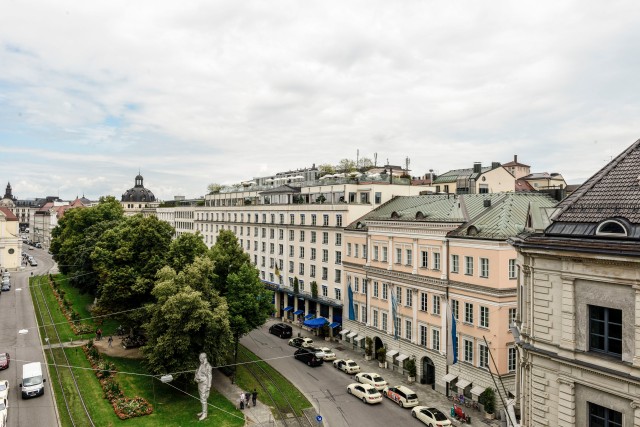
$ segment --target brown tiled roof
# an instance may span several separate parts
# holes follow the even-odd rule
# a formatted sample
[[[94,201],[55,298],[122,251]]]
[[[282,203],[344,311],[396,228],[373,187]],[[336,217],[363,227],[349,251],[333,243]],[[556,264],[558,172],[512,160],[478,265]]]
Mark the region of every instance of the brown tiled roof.
[[[525,179],[521,178],[516,180],[515,185],[515,191],[535,191],[535,188],[528,183]]]
[[[18,219],[13,212],[9,209],[5,207],[0,207],[0,212],[2,212],[6,218],[6,221],[18,221]]]
[[[625,218],[633,224],[640,224],[640,140],[638,140],[590,178],[569,196],[558,205],[558,210],[553,218],[554,222],[585,223],[597,223],[610,218]]]

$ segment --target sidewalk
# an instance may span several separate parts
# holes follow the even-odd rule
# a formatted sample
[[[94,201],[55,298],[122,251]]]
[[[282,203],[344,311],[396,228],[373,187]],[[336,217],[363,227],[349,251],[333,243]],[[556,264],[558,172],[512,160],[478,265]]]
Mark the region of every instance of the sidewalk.
[[[430,386],[421,384],[417,382],[409,383],[406,376],[394,370],[379,367],[377,360],[366,361],[364,358],[364,350],[353,350],[352,344],[339,340],[338,342],[332,341],[325,341],[300,327],[292,323],[293,331],[293,336],[299,336],[312,338],[316,347],[329,347],[334,351],[338,359],[353,359],[360,367],[362,372],[374,372],[379,374],[387,381],[390,386],[403,385],[415,391],[418,396],[419,400],[421,406],[429,406],[437,408],[447,415],[455,426],[474,426],[478,427],[495,426],[501,426],[500,420],[488,420],[484,418],[484,414],[480,411],[465,407],[463,409],[465,413],[471,417],[471,423],[461,423],[449,416],[453,403],[445,396],[433,390]]]

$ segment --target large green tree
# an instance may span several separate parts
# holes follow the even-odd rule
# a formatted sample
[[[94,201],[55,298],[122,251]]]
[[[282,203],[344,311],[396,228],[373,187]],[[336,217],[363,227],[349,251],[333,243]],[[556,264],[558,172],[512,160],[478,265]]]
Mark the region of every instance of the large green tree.
[[[145,319],[143,311],[136,310],[152,300],[151,291],[155,283],[157,272],[166,265],[171,240],[174,230],[170,225],[153,217],[144,217],[140,214],[131,217],[127,217],[116,226],[104,232],[96,244],[91,257],[99,282],[97,295],[98,299],[97,310],[104,313],[128,312],[119,317],[130,327],[140,326]]]
[[[239,271],[241,266],[245,264],[250,264],[250,256],[241,248],[235,235],[231,230],[221,230],[214,245],[210,251],[210,256],[214,263],[214,272],[216,276],[214,284],[215,288],[219,291],[222,296],[226,296],[227,292],[227,279],[230,274]]]
[[[168,261],[169,266],[178,272],[182,271],[186,266],[194,262],[197,256],[204,256],[208,251],[207,245],[202,241],[202,235],[198,232],[194,233],[183,233],[172,241],[169,248]]]
[[[67,210],[52,233],[51,251],[58,264],[60,271],[68,276],[71,284],[84,292],[95,294],[96,290],[97,280],[94,270],[91,255],[96,243],[106,230],[116,227],[118,223],[124,220],[123,209],[120,203],[113,196],[101,198],[97,206],[89,207],[81,207]]]
[[[142,348],[149,370],[156,374],[182,372],[196,369],[199,363],[198,356],[200,352],[206,352],[212,365],[223,364],[230,349],[231,333],[227,301],[213,288],[212,261],[207,258],[196,258],[193,263],[185,267],[184,271],[177,273],[171,267],[165,267],[158,272],[157,281],[153,289],[152,294],[156,301],[147,306],[149,319],[144,328],[148,340],[146,345]]]

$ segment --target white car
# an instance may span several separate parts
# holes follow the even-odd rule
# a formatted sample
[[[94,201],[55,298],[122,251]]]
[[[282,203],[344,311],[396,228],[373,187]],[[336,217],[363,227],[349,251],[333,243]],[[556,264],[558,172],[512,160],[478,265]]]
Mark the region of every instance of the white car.
[[[302,347],[306,348],[314,346],[313,345],[313,340],[309,338],[297,337],[290,339],[288,343],[291,346],[298,347],[298,348]]]
[[[327,347],[323,347],[319,349],[321,350],[322,356],[325,361],[329,361],[337,359],[335,354],[332,350]]]
[[[382,402],[382,397],[381,393],[372,386],[368,384],[362,384],[354,383],[347,386],[347,392],[359,398],[365,403],[371,404],[378,403]]]
[[[377,373],[358,373],[355,377],[356,381],[374,386],[377,390],[381,391],[387,386],[387,382]]]
[[[446,415],[436,408],[423,406],[417,406],[413,408],[411,413],[414,418],[416,418],[428,426],[439,427],[452,426],[452,422],[448,419]]]
[[[7,416],[8,416],[7,412],[8,402],[6,398],[1,400],[0,401],[0,416],[1,426],[4,426],[3,427],[7,425]]]
[[[0,383],[0,402],[4,399],[8,399],[9,385],[9,381],[7,380],[1,380]]]
[[[393,387],[385,387],[382,393],[384,396],[397,403],[401,407],[407,408],[417,406],[419,402],[417,395],[414,391],[402,385],[400,385]]]
[[[348,374],[351,374],[360,372],[360,368],[358,364],[352,360],[337,359],[333,362],[333,366],[338,369]]]

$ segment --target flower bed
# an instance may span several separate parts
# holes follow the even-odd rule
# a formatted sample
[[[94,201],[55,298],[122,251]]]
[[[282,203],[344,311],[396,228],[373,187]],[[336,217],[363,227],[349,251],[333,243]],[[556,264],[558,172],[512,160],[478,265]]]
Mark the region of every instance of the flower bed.
[[[59,289],[57,284],[49,275],[49,283],[53,293],[57,301],[61,311],[67,319],[73,331],[76,335],[81,335],[93,333],[93,327],[90,325],[79,321],[80,316],[71,307],[71,305],[65,297],[65,293],[63,289]]]
[[[115,366],[111,363],[103,360],[91,340],[88,344],[82,347],[88,360],[95,371],[104,392],[104,396],[112,405],[117,416],[122,420],[135,417],[147,415],[153,413],[153,408],[151,404],[143,398],[138,396],[131,398],[124,396],[123,392],[114,377],[116,373]]]

